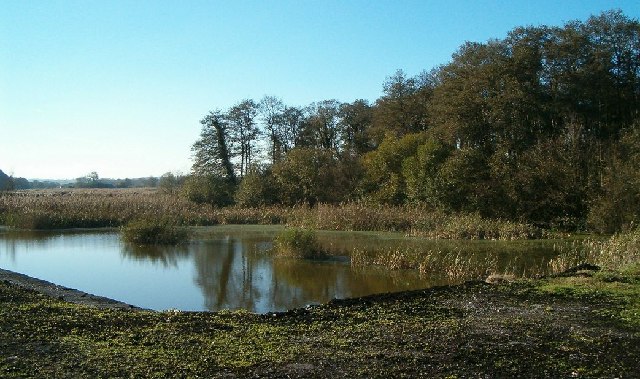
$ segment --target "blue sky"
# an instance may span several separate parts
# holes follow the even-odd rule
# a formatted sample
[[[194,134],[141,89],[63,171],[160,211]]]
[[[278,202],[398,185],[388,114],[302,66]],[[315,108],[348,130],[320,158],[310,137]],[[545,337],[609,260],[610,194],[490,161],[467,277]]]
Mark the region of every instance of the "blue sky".
[[[230,107],[243,99],[276,95],[289,105],[303,106],[315,101],[334,99],[350,102],[357,99],[375,100],[382,94],[382,82],[400,68],[411,76],[448,62],[453,52],[465,41],[486,41],[492,38],[504,38],[513,27],[529,25],[561,25],[570,20],[582,20],[606,10],[621,9],[628,17],[640,18],[640,1],[590,1],[586,0],[524,1],[404,1],[400,0],[284,1],[146,1],[140,0],[80,1],[0,0],[0,169],[15,176],[52,179],[75,178],[96,170],[100,176],[116,178],[158,176],[167,171],[189,172],[191,146],[200,132],[199,120],[211,109]]]

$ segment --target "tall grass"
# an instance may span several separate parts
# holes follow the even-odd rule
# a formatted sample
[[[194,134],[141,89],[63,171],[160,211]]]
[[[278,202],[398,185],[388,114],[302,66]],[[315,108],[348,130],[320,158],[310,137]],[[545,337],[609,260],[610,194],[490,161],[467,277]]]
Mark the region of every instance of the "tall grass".
[[[162,193],[149,189],[140,190],[126,189],[113,190],[109,189],[73,190],[24,191],[0,195],[0,224],[23,229],[53,229],[76,228],[115,227],[122,226],[133,220],[140,219],[150,220],[168,218],[175,220],[176,224],[199,226],[222,224],[263,224],[284,223],[286,219],[286,211],[275,207],[250,209],[228,208],[216,208],[207,204],[196,204],[178,196]]]
[[[405,269],[418,270],[421,275],[434,277],[445,278],[449,281],[459,281],[483,279],[493,274],[507,274],[516,275],[515,267],[501,267],[495,255],[481,254],[475,254],[458,250],[445,251],[441,250],[387,249],[372,251],[367,251],[355,248],[351,255],[351,265],[356,266],[374,265],[383,267],[390,270],[400,270]],[[522,273],[517,273],[517,276],[522,276]]]
[[[326,255],[320,248],[316,234],[313,230],[296,228],[286,228],[277,235],[274,241],[274,245],[272,250],[276,255],[281,256],[315,259],[325,257]]]
[[[453,214],[418,206],[403,206],[399,207],[354,203],[335,205],[320,204],[312,208],[302,206],[294,207],[268,207],[248,208],[230,207],[220,208],[207,204],[195,204],[182,197],[164,193],[151,189],[93,189],[89,190],[53,190],[13,192],[0,196],[0,224],[25,229],[48,229],[114,227],[122,226],[135,219],[155,220],[167,217],[182,225],[203,226],[221,224],[284,224],[293,227],[322,230],[401,232],[410,235],[438,239],[488,239],[505,240],[539,238],[545,235],[543,231],[530,225],[500,220],[485,219],[476,214]]]
[[[628,231],[616,234],[605,240],[588,239],[581,241],[575,241],[570,247],[566,249],[555,259],[549,262],[549,266],[553,272],[561,272],[573,267],[586,263],[593,264],[613,270],[619,270],[636,269],[640,268],[640,228],[636,228]]]
[[[155,220],[141,219],[131,221],[121,228],[122,236],[123,240],[134,245],[176,245],[189,239],[189,232],[183,227],[178,226],[174,221],[164,218]]]
[[[371,231],[384,231],[403,232],[413,236],[418,236],[436,239],[475,239],[508,240],[541,238],[545,236],[544,231],[531,225],[501,220],[486,219],[477,214],[467,214],[447,213],[443,211],[419,206],[404,206],[398,207],[353,203],[336,206],[320,204],[313,208],[293,208],[288,219],[288,224],[293,226],[324,230]]]

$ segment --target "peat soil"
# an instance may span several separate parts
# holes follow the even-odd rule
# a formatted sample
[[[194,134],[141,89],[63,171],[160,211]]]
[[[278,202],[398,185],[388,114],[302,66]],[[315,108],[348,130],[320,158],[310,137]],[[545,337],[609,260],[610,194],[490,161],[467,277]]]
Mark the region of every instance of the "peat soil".
[[[334,301],[322,305],[262,315],[245,312],[151,312],[4,271],[0,272],[0,377],[84,378],[177,377],[269,377],[280,378],[303,377],[334,378],[338,377],[513,378],[640,378],[640,317],[630,294],[637,294],[638,280],[598,279],[592,270],[575,270],[559,277],[494,284],[471,282],[460,285]]]

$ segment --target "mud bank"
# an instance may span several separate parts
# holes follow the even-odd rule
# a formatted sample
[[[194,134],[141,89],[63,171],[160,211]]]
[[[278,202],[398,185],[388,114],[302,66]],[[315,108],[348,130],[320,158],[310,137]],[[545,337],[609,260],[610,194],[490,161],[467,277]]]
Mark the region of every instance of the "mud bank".
[[[0,281],[7,283],[13,284],[25,289],[32,290],[53,298],[72,303],[106,309],[124,309],[141,310],[141,308],[112,299],[91,294],[75,289],[65,287],[43,280],[35,278],[8,270],[0,269]]]

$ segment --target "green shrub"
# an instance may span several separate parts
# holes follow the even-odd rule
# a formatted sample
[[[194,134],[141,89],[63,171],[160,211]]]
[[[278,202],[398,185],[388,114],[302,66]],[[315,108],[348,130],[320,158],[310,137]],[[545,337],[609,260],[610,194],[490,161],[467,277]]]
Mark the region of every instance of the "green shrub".
[[[315,231],[306,229],[292,228],[287,228],[280,232],[277,236],[274,242],[274,251],[276,255],[301,258],[321,258],[327,255],[320,249]]]
[[[200,204],[207,203],[219,207],[227,206],[233,203],[233,198],[234,186],[227,180],[223,178],[212,176],[190,176],[185,181],[183,188],[183,192],[186,198],[193,202]]]
[[[167,220],[138,219],[130,222],[121,228],[122,234],[122,238],[127,242],[137,245],[175,245],[186,241],[189,237],[188,231],[183,227],[178,226],[175,222]]]
[[[272,175],[268,170],[262,170],[257,167],[253,167],[244,177],[240,183],[237,190],[234,195],[235,203],[237,206],[245,208],[252,208],[275,204],[278,191]]]

